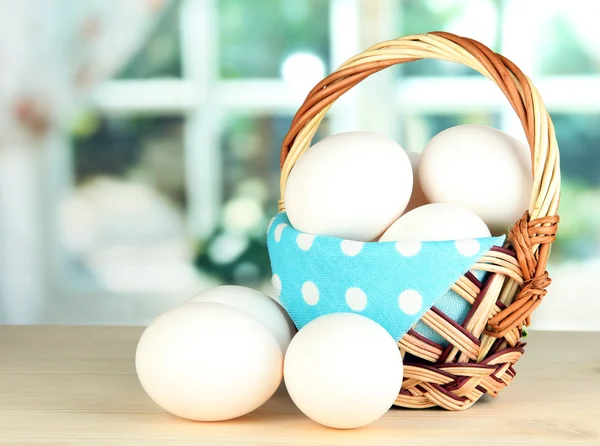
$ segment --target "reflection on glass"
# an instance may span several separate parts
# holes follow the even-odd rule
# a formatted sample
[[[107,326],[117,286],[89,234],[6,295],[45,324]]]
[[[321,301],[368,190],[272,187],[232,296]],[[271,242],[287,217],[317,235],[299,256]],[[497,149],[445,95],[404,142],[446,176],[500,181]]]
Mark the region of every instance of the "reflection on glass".
[[[591,257],[597,257],[600,250],[600,183],[600,152],[597,148],[600,144],[600,115],[568,114],[556,114],[552,115],[561,154],[561,164],[562,180],[560,209],[561,221],[559,227],[559,235],[553,245],[553,260],[576,259],[583,259]]]
[[[114,292],[165,292],[195,286],[196,272],[192,266],[193,245],[186,235],[184,221],[185,197],[182,140],[182,117],[144,117],[110,118],[88,116],[80,120],[73,133],[73,154],[76,185],[71,194],[59,205],[60,241],[67,254],[73,278],[86,288]]]
[[[172,77],[181,78],[181,48],[179,36],[179,13],[180,1],[175,0],[161,15],[144,44],[115,77],[119,79],[142,79],[156,77]]]
[[[287,57],[295,53],[308,53],[320,59],[324,65],[328,67],[329,55],[329,0],[266,0],[256,1],[234,0],[220,0],[218,13],[220,38],[220,68],[221,76],[227,78],[249,77],[253,78],[262,77],[275,78],[281,76],[282,66]]]
[[[400,0],[400,35],[420,34],[432,31],[446,31],[478,40],[494,50],[498,50],[499,36],[499,16],[497,4],[494,0]],[[407,76],[432,76],[479,75],[475,71],[462,65],[443,61],[429,59],[402,64],[401,73]]]
[[[598,30],[598,18],[600,11],[596,2],[590,2],[586,0],[573,0],[568,2],[554,1],[545,2],[545,19],[541,26],[538,46],[540,54],[540,73],[551,75],[595,74],[600,73],[600,34]]]
[[[292,116],[232,116],[226,120],[222,137],[223,195],[224,200],[219,227],[214,232],[199,248],[196,264],[199,268],[215,277],[218,281],[249,286],[259,286],[270,278],[270,267],[266,244],[265,233],[268,222],[277,212],[277,202],[279,198],[279,174],[280,146],[290,127]],[[321,126],[315,141],[329,134],[328,127],[326,119]]]

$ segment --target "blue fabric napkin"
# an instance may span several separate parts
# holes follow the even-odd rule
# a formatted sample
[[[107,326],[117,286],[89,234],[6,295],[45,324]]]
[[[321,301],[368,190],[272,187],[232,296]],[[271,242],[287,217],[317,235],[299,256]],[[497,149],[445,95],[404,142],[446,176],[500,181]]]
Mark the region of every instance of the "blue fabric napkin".
[[[460,296],[450,291],[450,287],[463,275],[493,246],[502,246],[505,236],[453,241],[417,242],[357,242],[334,237],[309,235],[298,231],[292,227],[285,212],[281,212],[272,220],[267,233],[267,241],[273,274],[272,282],[282,304],[299,329],[317,317],[331,313],[350,312],[361,314],[379,323],[397,340],[416,324],[425,312],[438,303],[445,303],[445,308],[439,308],[455,320],[462,322],[470,307]],[[435,342],[445,341],[420,322],[420,331],[425,335],[437,336]]]

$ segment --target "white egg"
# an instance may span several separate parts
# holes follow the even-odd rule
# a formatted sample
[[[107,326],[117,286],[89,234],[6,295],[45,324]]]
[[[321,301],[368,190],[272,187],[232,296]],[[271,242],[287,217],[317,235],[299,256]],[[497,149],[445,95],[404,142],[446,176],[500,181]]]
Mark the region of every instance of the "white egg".
[[[291,398],[301,411],[311,419],[326,426],[343,429],[356,428],[372,423],[385,414],[394,402],[401,388],[403,373],[402,359],[396,343],[383,327],[366,317],[351,313],[336,313],[317,318],[302,328],[291,342],[284,363],[284,381]]]
[[[490,232],[484,221],[469,209],[454,204],[444,203],[433,203],[416,208],[400,217],[382,236],[378,241],[429,241],[458,240],[490,237]]]
[[[161,315],[146,328],[138,344],[136,354],[136,368],[139,379],[144,389],[154,402],[169,412],[184,418],[201,421],[215,421],[235,418],[251,412],[269,399],[281,383],[282,375],[283,354],[276,340],[262,324],[247,314],[230,306],[214,303],[189,303],[175,308]]]
[[[469,208],[482,218],[495,234],[505,233],[508,227],[514,224],[528,208],[532,187],[531,158],[529,148],[524,143],[497,129],[481,125],[461,125],[442,131],[430,140],[421,157],[419,176],[423,190],[430,201],[452,203]]]
[[[408,212],[418,207],[429,203],[429,202],[422,189],[419,178],[418,171],[418,167],[420,163],[421,154],[416,152],[406,152],[409,158],[413,172],[413,183],[412,194],[404,212]]]
[[[285,190],[285,205],[290,222],[298,230],[306,233],[332,236],[357,241],[373,241],[394,221],[402,214],[411,196],[413,178],[411,165],[407,155],[396,142],[384,136],[370,132],[346,132],[325,138],[308,149],[298,160],[290,173]]]
[[[297,331],[295,326],[284,309],[279,304],[269,297],[259,291],[249,288],[240,286],[227,285],[212,288],[202,291],[186,302],[210,302],[219,303],[232,306],[250,315],[263,324],[277,340],[284,354],[292,338]]]

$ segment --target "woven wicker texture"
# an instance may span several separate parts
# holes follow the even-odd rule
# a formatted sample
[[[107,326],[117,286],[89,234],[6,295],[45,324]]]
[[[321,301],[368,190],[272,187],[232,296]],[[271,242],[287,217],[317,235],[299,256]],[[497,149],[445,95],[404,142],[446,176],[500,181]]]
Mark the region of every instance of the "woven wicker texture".
[[[411,330],[398,343],[405,364],[402,390],[396,400],[396,405],[409,408],[423,408],[439,406],[451,410],[465,410],[484,394],[497,395],[500,390],[509,384],[515,375],[514,365],[523,353],[525,344],[521,339],[523,328],[530,324],[530,315],[541,302],[550,283],[546,267],[551,244],[554,240],[559,218],[557,214],[560,192],[560,172],[558,148],[552,122],[534,85],[512,62],[477,41],[442,32],[408,36],[380,43],[349,59],[311,91],[295,115],[289,132],[283,142],[281,153],[281,188],[280,210],[284,210],[284,194],[287,178],[296,161],[310,145],[320,123],[335,100],[367,77],[392,65],[428,58],[452,61],[471,67],[493,81],[503,92],[521,121],[531,150],[533,186],[529,208],[510,230],[504,247],[493,248],[475,265],[474,269],[491,272],[483,285],[469,272],[451,288],[472,306],[463,324],[459,325],[434,307],[420,319],[451,343],[445,348]]]

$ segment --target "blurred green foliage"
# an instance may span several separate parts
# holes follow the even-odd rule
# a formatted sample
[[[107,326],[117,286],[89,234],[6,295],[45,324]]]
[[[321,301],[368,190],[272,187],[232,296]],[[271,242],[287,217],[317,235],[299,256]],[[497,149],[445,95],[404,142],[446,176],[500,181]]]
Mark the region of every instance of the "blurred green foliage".
[[[234,78],[279,77],[281,64],[287,56],[295,52],[310,52],[320,57],[324,62],[328,71],[330,42],[329,31],[329,0],[259,0],[253,1],[219,0],[219,13],[220,75],[225,78]]]
[[[401,12],[398,23],[399,29],[398,35],[408,35],[425,33],[435,31],[446,31],[451,23],[460,18],[473,3],[472,1],[449,1],[439,2],[427,0],[400,0]],[[450,62],[431,59],[427,59],[404,64],[399,67],[399,72],[406,76],[481,76],[476,71],[466,66]],[[496,31],[493,40],[485,43],[493,49],[498,50],[498,44],[501,40],[500,32],[501,28],[497,22],[499,14],[494,17],[481,17],[482,22],[477,26],[482,26]],[[498,10],[500,1],[478,0],[487,2]]]
[[[215,278],[221,282],[227,284],[255,287],[259,287],[263,282],[271,277],[271,267],[266,242],[266,231],[264,236],[246,236],[243,248],[232,258],[225,262],[218,261],[211,253],[212,244],[218,243],[219,239],[228,236],[220,227],[211,234],[209,238],[199,243],[194,262],[195,266],[204,273]]]
[[[561,153],[561,170],[564,178],[579,183],[584,186],[596,188],[600,187],[600,115],[596,114],[551,113]]]
[[[102,116],[92,112],[81,114],[72,127],[71,140],[74,177],[76,183],[81,184],[98,176],[109,176],[148,181],[181,207],[185,209],[187,197],[183,169],[183,144],[182,140],[183,124],[183,116],[141,115],[115,116]]]
[[[553,261],[572,259],[583,259],[593,256],[597,256],[600,244],[600,114],[562,114],[555,113],[552,117],[560,149],[562,178],[561,197],[559,212],[561,220],[556,241],[553,245],[552,257]]]
[[[582,260],[592,257],[597,257],[600,246],[600,188],[591,188],[581,182],[566,179],[562,182],[559,212],[561,219],[558,228],[558,235],[552,247],[552,262],[558,262],[575,259]]]
[[[573,23],[565,17],[561,15],[552,16],[551,25],[546,29],[545,38],[547,42],[541,50],[540,70],[547,75],[573,75],[596,74],[600,72],[600,49],[592,43],[582,41],[576,34]]]

